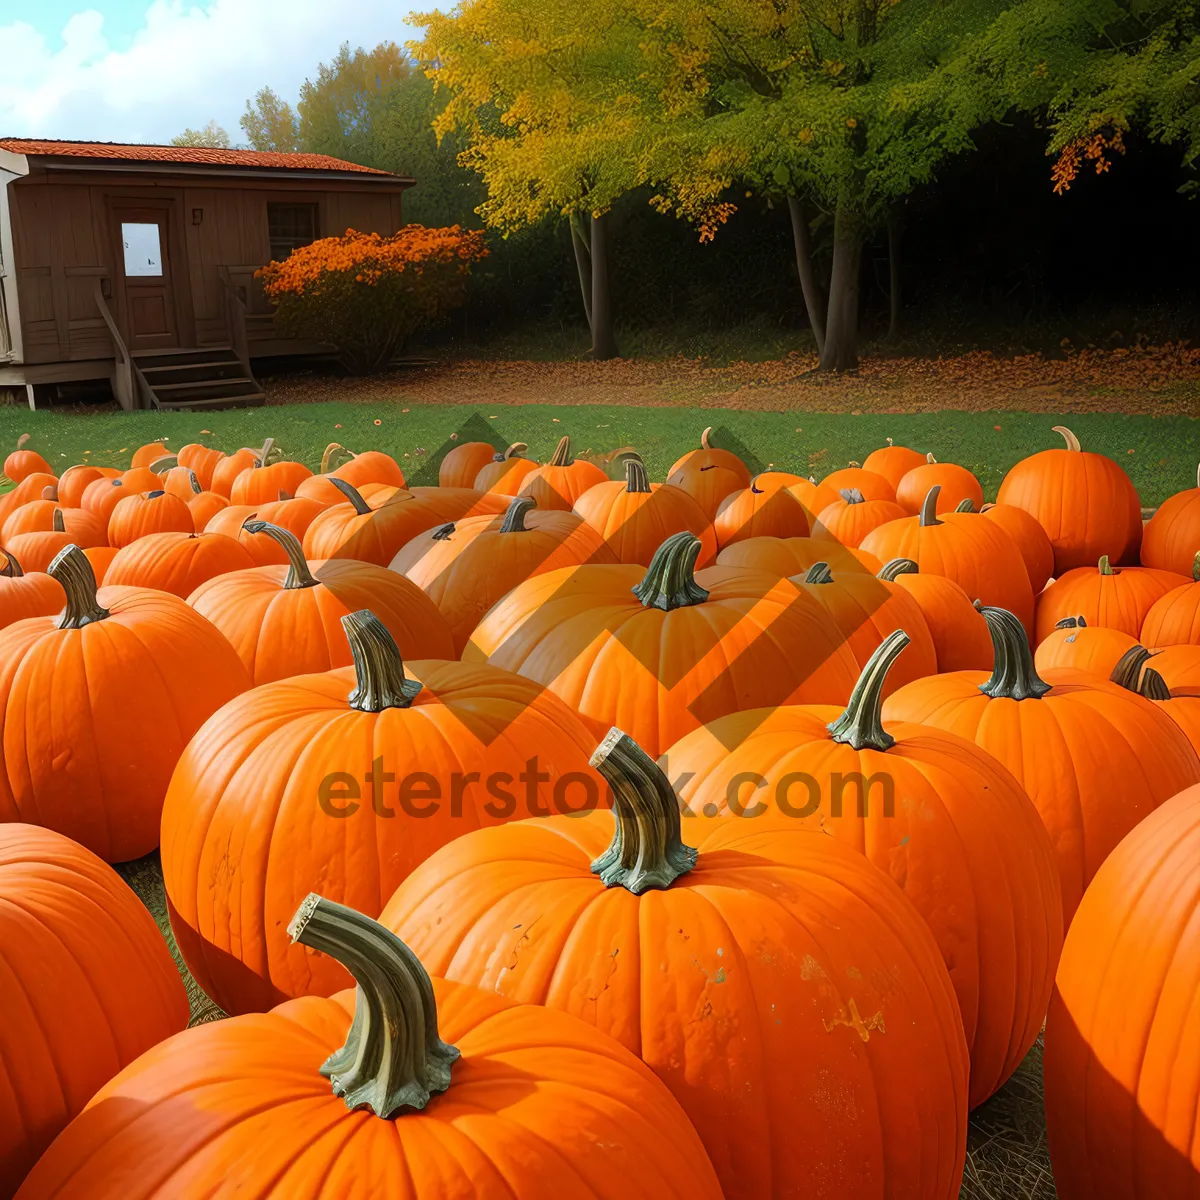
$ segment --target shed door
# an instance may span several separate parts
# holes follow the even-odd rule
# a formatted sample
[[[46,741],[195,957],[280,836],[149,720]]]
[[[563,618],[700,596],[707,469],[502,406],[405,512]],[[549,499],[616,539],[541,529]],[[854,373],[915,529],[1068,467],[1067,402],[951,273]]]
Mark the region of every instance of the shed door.
[[[163,208],[115,208],[114,212],[120,257],[123,297],[122,309],[127,342],[131,352],[171,348],[178,345],[178,326],[169,256],[168,211]]]

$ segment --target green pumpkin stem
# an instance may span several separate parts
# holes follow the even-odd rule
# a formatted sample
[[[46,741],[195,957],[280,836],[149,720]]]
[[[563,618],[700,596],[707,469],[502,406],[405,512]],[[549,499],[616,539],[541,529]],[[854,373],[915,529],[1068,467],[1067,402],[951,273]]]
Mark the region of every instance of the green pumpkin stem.
[[[590,865],[606,887],[622,886],[637,896],[649,889],[665,889],[696,864],[697,850],[683,844],[679,804],[671,785],[657,764],[627,735],[613,727],[592,756],[591,764],[606,779],[613,791],[615,826],[613,839],[607,850]]]
[[[342,616],[341,623],[351,648],[356,677],[356,687],[348,697],[351,707],[363,711],[376,713],[388,708],[409,708],[420,691],[423,685],[406,677],[400,652],[390,632],[376,616],[367,609]]]
[[[1083,615],[1061,618],[1054,626],[1055,629],[1070,629],[1087,628],[1087,622]]]
[[[536,507],[536,499],[528,495],[517,495],[511,500],[506,511],[499,531],[505,533],[528,532],[527,528],[524,522],[528,512]]]
[[[77,629],[109,617],[110,613],[99,604],[97,597],[98,586],[91,563],[82,549],[73,544],[62,549],[48,566],[47,573],[59,582],[66,595],[66,605],[58,625],[58,629]]]
[[[928,527],[943,524],[937,515],[936,508],[937,502],[942,486],[938,484],[930,488],[922,504],[919,516],[919,526]]]
[[[559,442],[547,465],[554,466],[569,466],[573,461],[571,454],[571,440],[569,435],[564,435]]]
[[[827,726],[835,742],[849,745],[858,752],[868,748],[884,752],[895,744],[895,739],[884,730],[882,723],[883,688],[890,668],[910,642],[909,634],[898,628],[880,643],[864,667],[853,690],[845,711]]]
[[[956,513],[974,513],[975,509],[974,502],[970,497],[966,497],[958,503],[955,509]]]
[[[695,565],[702,547],[701,540],[689,532],[684,531],[670,536],[657,549],[642,581],[631,590],[645,607],[666,611],[698,604],[707,600],[709,594],[694,578]]]
[[[1152,653],[1142,645],[1135,645],[1125,652],[1119,659],[1110,675],[1110,680],[1125,689],[1136,693],[1140,692],[1140,680],[1143,666],[1151,659]]]
[[[857,488],[845,488],[839,490],[839,494],[846,503],[852,505],[865,503],[865,498],[861,490]]]
[[[639,456],[633,456],[625,460],[626,493],[651,493],[651,487],[644,461]]]
[[[1102,555],[1098,561],[1098,567],[1099,573],[1103,576],[1113,576],[1115,573],[1110,564],[1110,560],[1108,555]]]
[[[392,932],[360,912],[310,892],[287,927],[293,942],[328,954],[348,969],[357,983],[353,1020],[343,1046],[327,1058],[319,1069],[351,1111],[365,1107],[377,1116],[388,1120],[408,1110],[422,1110],[434,1094],[446,1091],[450,1084],[453,1064],[461,1057],[458,1049],[440,1039],[435,997],[431,979],[414,953]]]
[[[353,506],[358,515],[366,515],[373,511],[362,496],[354,486],[346,481],[334,475],[329,475],[328,479],[347,499]]]
[[[296,590],[316,586],[319,582],[312,574],[308,566],[301,543],[291,531],[266,521],[250,518],[244,522],[242,528],[250,534],[264,534],[277,542],[284,550],[288,558],[289,568],[282,587],[286,590]]]
[[[18,560],[8,551],[0,547],[0,553],[4,558],[4,565],[0,570],[0,576],[14,578],[23,576],[24,572]]]
[[[503,462],[515,457],[521,457],[528,448],[526,443],[520,442],[516,442],[507,447],[505,451],[494,454],[493,459],[494,462]]]
[[[974,605],[984,618],[991,636],[994,650],[994,664],[991,676],[978,689],[990,698],[1006,698],[1016,700],[1039,699],[1051,690],[1051,686],[1040,679],[1036,671],[1032,654],[1024,627],[1016,616],[1004,609],[984,606],[977,600]]]
[[[906,574],[919,574],[919,564],[910,558],[899,557],[886,562],[878,573],[877,578],[884,581],[893,582],[900,576]]]
[[[806,584],[827,584],[833,582],[833,576],[829,564],[825,562],[819,562],[812,565],[803,579]]]

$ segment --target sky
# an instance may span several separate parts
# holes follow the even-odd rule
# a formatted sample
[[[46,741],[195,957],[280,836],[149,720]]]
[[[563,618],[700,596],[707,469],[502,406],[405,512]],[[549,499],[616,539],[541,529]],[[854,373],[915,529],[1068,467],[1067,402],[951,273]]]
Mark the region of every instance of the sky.
[[[370,47],[388,39],[403,43],[414,31],[405,23],[406,3],[390,0],[124,0],[0,0],[0,136],[161,143],[189,127],[200,128],[213,119],[224,126],[236,143],[244,139],[237,123],[247,100],[265,84],[293,103],[303,80],[334,55],[342,41]]]

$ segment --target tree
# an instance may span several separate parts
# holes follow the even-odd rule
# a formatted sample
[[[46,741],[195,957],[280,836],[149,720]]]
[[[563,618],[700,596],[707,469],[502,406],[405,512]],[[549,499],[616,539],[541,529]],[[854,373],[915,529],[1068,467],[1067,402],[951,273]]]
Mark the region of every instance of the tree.
[[[259,151],[292,152],[298,150],[298,123],[295,111],[269,87],[264,87],[256,95],[253,101],[247,101],[246,110],[240,119],[240,125],[253,149]]]
[[[231,148],[231,139],[226,130],[214,120],[201,129],[186,128],[182,133],[171,139],[170,144],[174,146],[205,147],[224,149]]]

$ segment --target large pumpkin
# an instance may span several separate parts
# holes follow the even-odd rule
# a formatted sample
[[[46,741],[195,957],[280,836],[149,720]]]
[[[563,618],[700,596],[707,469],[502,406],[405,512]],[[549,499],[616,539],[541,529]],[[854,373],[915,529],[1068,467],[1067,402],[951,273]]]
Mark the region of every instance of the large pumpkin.
[[[1093,564],[1103,555],[1119,566],[1136,563],[1142,534],[1141,508],[1136,489],[1120,466],[1107,456],[1082,450],[1078,438],[1068,429],[1060,425],[1054,429],[1063,436],[1067,448],[1042,451],[1017,463],[1006,475],[999,488],[997,502],[1023,508],[1041,524],[1055,549],[1055,577],[1072,569]]]
[[[657,754],[695,726],[731,711],[804,701],[845,702],[853,688],[858,666],[843,634],[821,605],[790,582],[756,572],[718,567],[693,573],[701,542],[683,532],[665,540],[647,570],[633,565],[585,565],[546,573],[517,586],[492,609],[476,629],[462,656],[466,661],[487,662],[530,678],[560,696],[600,736],[616,722],[650,752]]]
[[[17,557],[0,547],[4,565],[0,569],[0,629],[30,617],[54,615],[62,610],[65,600],[65,594],[60,584],[43,571],[25,572]]]
[[[545,813],[578,803],[578,792],[598,804],[601,784],[587,762],[595,741],[565,706],[542,687],[486,666],[430,660],[404,664],[390,634],[373,614],[362,612],[343,617],[356,666],[261,685],[217,711],[183,751],[171,781],[162,816],[162,866],[172,926],[188,967],[204,989],[227,1012],[261,1011],[290,996],[332,993],[347,984],[347,974],[334,962],[312,960],[287,942],[285,923],[304,893],[306,880],[319,879],[326,892],[370,914],[378,914],[396,885],[434,850],[465,831],[510,818],[519,810]]]
[[[1054,549],[1043,527],[1027,511],[1008,504],[994,504],[983,507],[983,515],[997,524],[1009,534],[1022,554],[1035,597],[1041,592],[1054,573]]]
[[[755,477],[747,487],[730,493],[720,502],[713,525],[720,549],[756,537],[808,537],[810,530],[808,510],[788,487],[762,488]]]
[[[1200,1010],[1196,1003],[1196,981],[1200,971],[1200,787],[1192,787],[1164,803],[1117,846],[1088,888],[1066,940],[1047,1021],[1044,1060],[1046,1123],[1057,1194],[1064,1200],[1189,1200],[1200,1192],[1200,1154],[1195,1133],[1200,1097],[1195,1048],[1200,1038]]]
[[[118,875],[94,854],[60,834],[26,824],[0,824],[0,944],[3,948],[0,1036],[0,1196],[11,1197],[30,1168],[62,1128],[83,1109],[97,1089],[143,1052],[187,1026],[189,1009],[186,992],[153,917]]]
[[[149,534],[167,532],[194,533],[194,522],[187,504],[177,497],[160,490],[124,496],[116,505],[108,519],[107,538],[110,545],[121,548]]]
[[[911,596],[919,608],[934,645],[938,672],[976,669],[990,671],[993,663],[992,642],[986,623],[966,593],[955,581],[944,576],[920,573],[918,565],[910,559],[897,558],[883,565],[878,578],[894,582]]]
[[[404,658],[457,658],[451,633],[437,609],[419,587],[388,569],[348,559],[308,562],[297,539],[289,531],[258,519],[247,522],[250,533],[272,539],[285,553],[287,565],[254,566],[247,555],[246,569],[203,580],[187,595],[189,605],[220,629],[238,653],[256,685],[352,665],[352,655],[341,622],[347,614],[368,608],[394,637]]]
[[[1156,510],[1144,527],[1139,559],[1144,566],[1173,571],[1180,574],[1192,574],[1200,547],[1200,467],[1197,468],[1197,487],[1182,490],[1168,497]]]
[[[1141,640],[1151,647],[1161,647],[1185,644],[1200,644],[1200,550],[1193,559],[1192,582],[1183,581],[1155,601],[1146,612],[1140,631]]]
[[[1104,679],[1080,672],[1057,670],[1038,677],[1024,632],[1012,614],[986,607],[983,611],[995,644],[994,672],[957,672],[915,681],[893,694],[884,705],[884,717],[934,726],[972,740],[1011,770],[1032,798],[1055,847],[1065,923],[1068,928],[1085,888],[1120,838],[1168,797],[1200,780],[1200,759],[1181,731],[1150,702]]]
[[[1108,678],[1125,653],[1137,644],[1136,638],[1119,630],[1089,625],[1086,617],[1081,614],[1061,619],[1039,643],[1035,652],[1034,665],[1039,674],[1055,668],[1065,668],[1084,671]]]
[[[523,457],[528,447],[524,442],[510,444],[505,451],[494,454],[491,462],[484,465],[479,471],[470,487],[477,491],[510,497],[517,495],[525,478],[539,466],[536,462]]]
[[[468,987],[432,980],[408,946],[361,914],[313,894],[303,903],[287,930],[312,962],[332,958],[358,985],[334,998],[294,1000],[270,1013],[210,1023],[180,1034],[140,1058],[106,1086],[52,1146],[21,1191],[21,1200],[71,1195],[97,1200],[147,1200],[167,1189],[173,1197],[235,1194],[243,1200],[406,1198],[410,1200],[518,1200],[553,1195],[592,1200],[721,1200],[721,1190],[699,1138],[670,1094],[638,1060],[602,1034],[567,1015],[532,1006],[516,1006]]]
[[[685,845],[676,796],[661,770],[627,737],[614,728],[593,757],[615,791],[615,818],[604,813],[521,822],[468,835],[444,848],[405,882],[380,919],[399,932],[436,973],[523,1001],[536,1001],[583,1018],[633,1049],[673,1091],[699,1132],[729,1200],[811,1196],[929,1200],[958,1196],[965,1135],[966,1053],[953,992],[929,930],[893,883],[853,851],[794,822],[687,821]]]
[[[614,563],[617,559],[598,533],[577,515],[557,510],[536,513],[532,496],[514,496],[504,516],[476,516],[420,534],[402,548],[390,564],[390,571],[406,576],[429,597],[450,628],[454,652],[445,656],[458,658],[476,627],[492,606],[518,584],[549,571],[585,563]]]
[[[248,552],[237,541],[220,534],[201,534],[177,532],[164,532],[145,536],[120,549],[109,566],[106,576],[106,585],[149,588],[171,593],[185,600],[202,584],[217,576],[254,567],[254,563]]]
[[[734,453],[714,447],[710,444],[711,426],[702,432],[700,449],[687,452],[674,463],[666,479],[667,484],[681,488],[694,498],[710,520],[715,518],[721,501],[729,494],[750,484],[750,472],[742,460]]]
[[[930,454],[927,462],[907,472],[896,487],[896,500],[910,515],[919,513],[931,489],[937,486],[936,515],[957,510],[969,499],[971,507],[965,511],[978,511],[983,505],[982,487],[973,473],[958,464],[937,462]]]
[[[457,444],[448,451],[439,465],[439,486],[450,487],[473,488],[479,472],[495,460],[497,452],[491,443],[474,441]]]
[[[927,460],[926,455],[907,447],[894,445],[893,439],[887,438],[887,445],[871,452],[863,462],[863,468],[883,476],[896,489],[904,475],[911,470],[924,464]]]
[[[1041,1028],[1062,937],[1061,903],[1052,847],[1026,794],[1006,769],[959,737],[906,721],[880,721],[883,685],[888,668],[909,641],[899,629],[887,637],[868,662],[845,712],[823,706],[784,706],[768,712],[744,712],[713,722],[672,746],[663,757],[672,777],[682,780],[681,799],[694,817],[775,819],[809,826],[858,850],[903,888],[932,930],[956,989],[971,1059],[970,1103],[976,1106],[998,1089],[1021,1062]]]
[[[172,769],[192,734],[221,705],[251,685],[244,668],[223,635],[175,596],[140,588],[106,588],[97,593],[91,566],[80,548],[67,547],[48,571],[66,592],[66,605],[60,616],[29,618],[0,631],[0,715],[3,731],[3,760],[0,764],[0,821],[28,821],[62,832],[111,862],[124,862],[149,853],[159,842],[159,815]]]
[[[237,540],[247,550],[256,566],[273,565],[285,566],[290,561],[287,552],[277,540],[263,533],[252,532],[246,527],[250,521],[261,521],[285,529],[297,539],[302,541],[312,523],[325,510],[321,503],[309,497],[298,496],[257,505],[231,505],[215,514],[206,527],[206,532],[223,534]]]
[[[547,511],[556,509],[570,511],[578,499],[591,487],[607,481],[608,477],[602,469],[593,463],[571,458],[571,437],[565,436],[560,439],[553,455],[547,463],[528,473],[522,481],[518,494],[532,497],[540,510]]]
[[[852,489],[860,492],[867,501],[896,501],[895,488],[887,478],[874,472],[855,465],[833,471],[824,478],[811,495],[815,514],[840,498],[842,491]]]
[[[85,548],[107,544],[106,523],[87,509],[64,507],[57,500],[33,500],[18,508],[3,522],[0,538],[6,544],[22,534],[53,531],[69,533],[75,543]]]
[[[859,488],[840,489],[839,498],[821,509],[811,531],[813,539],[827,539],[851,547],[858,547],[865,536],[879,526],[906,516],[906,511],[892,499],[867,500]]]

